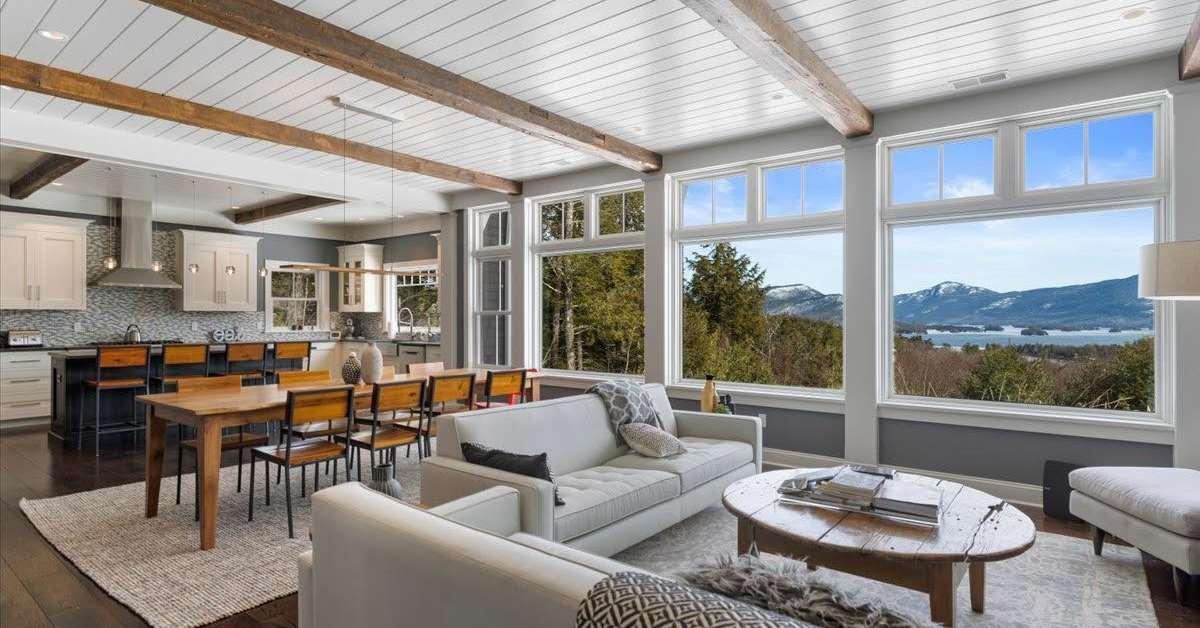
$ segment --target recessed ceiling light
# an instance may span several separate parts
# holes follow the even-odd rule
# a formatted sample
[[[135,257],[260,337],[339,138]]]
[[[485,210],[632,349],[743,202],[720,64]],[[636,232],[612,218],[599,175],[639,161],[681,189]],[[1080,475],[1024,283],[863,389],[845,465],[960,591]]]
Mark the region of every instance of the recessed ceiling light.
[[[242,207],[239,205],[232,205],[231,208],[235,210],[239,209]]]
[[[60,186],[64,185],[62,183],[57,181],[53,181],[52,183],[51,181],[51,185],[56,186]]]
[[[1148,14],[1149,10],[1144,7],[1135,7],[1122,12],[1121,18],[1125,20],[1135,20],[1143,17]]]
[[[770,97],[774,100],[781,100],[785,98],[785,95],[782,93],[775,93]]]
[[[60,31],[48,30],[40,30],[39,35],[47,39],[54,41],[61,42],[69,39],[69,35]]]
[[[6,90],[7,91],[11,91],[13,88],[11,86],[5,85],[0,85],[0,89]]]
[[[363,217],[358,217],[356,220],[360,222],[362,222],[366,219]]]
[[[320,222],[324,219],[321,217],[315,217],[312,219],[316,222]]]
[[[631,129],[634,133],[641,133],[643,130],[643,128],[639,126],[636,126]]]

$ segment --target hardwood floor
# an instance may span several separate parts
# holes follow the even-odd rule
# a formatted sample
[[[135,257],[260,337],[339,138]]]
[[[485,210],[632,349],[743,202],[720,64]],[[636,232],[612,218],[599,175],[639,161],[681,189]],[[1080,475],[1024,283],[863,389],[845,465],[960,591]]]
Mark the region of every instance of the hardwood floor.
[[[19,509],[19,499],[50,497],[143,480],[144,452],[134,446],[133,435],[113,436],[105,439],[99,464],[89,450],[83,453],[64,447],[41,432],[0,433],[0,619],[0,627],[42,626],[95,628],[99,626],[145,627],[144,622],[93,584],[41,537]],[[1179,628],[1200,626],[1200,610],[1184,607],[1174,601],[1170,567],[1161,561],[1143,554],[1143,562],[1160,627]],[[219,627],[297,626],[296,595],[290,595],[212,624]],[[1022,507],[1040,530],[1082,538],[1090,536],[1086,525],[1047,518],[1038,508]],[[173,473],[176,448],[169,446],[164,469]],[[225,452],[223,464],[236,464],[236,452]]]

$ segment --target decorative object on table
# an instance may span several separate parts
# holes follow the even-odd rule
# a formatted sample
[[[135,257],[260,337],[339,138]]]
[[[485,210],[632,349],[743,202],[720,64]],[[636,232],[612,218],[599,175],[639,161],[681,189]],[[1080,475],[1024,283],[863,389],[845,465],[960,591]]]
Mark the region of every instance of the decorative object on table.
[[[715,562],[704,562],[677,574],[681,579],[695,587],[796,619],[818,625],[860,628],[888,628],[914,627],[926,625],[907,616],[870,603],[856,604],[847,596],[806,572],[800,561],[777,561],[769,563],[755,556],[747,554],[736,558],[726,556],[718,557]]]
[[[646,423],[662,428],[663,423],[654,406],[652,398],[640,384],[629,380],[608,380],[589,387],[585,393],[598,395],[604,401],[613,430],[619,444],[624,446],[625,442],[619,431],[621,425],[633,423]]]
[[[467,462],[531,477],[542,479],[554,483],[553,474],[550,467],[547,452],[531,455],[513,453],[468,442],[463,442],[461,446],[463,457]],[[555,505],[566,505],[559,495],[557,483],[554,487],[554,499]]]
[[[716,387],[713,374],[706,374],[704,384],[700,396],[700,411],[708,413],[715,412],[720,400]]]
[[[935,526],[940,523],[941,493],[939,489],[900,479],[887,479],[895,475],[894,470],[867,466],[868,472],[859,471],[848,465],[803,472],[786,479],[777,489],[783,502],[862,512],[912,523]]]
[[[1200,300],[1200,240],[1164,242],[1142,246],[1140,252],[1139,285],[1138,296],[1143,298],[1173,300]]]
[[[371,384],[378,382],[382,378],[383,364],[383,360],[381,351],[374,342],[370,342],[364,351],[361,363],[361,375],[364,383]]]
[[[223,344],[238,341],[240,336],[238,329],[235,327],[230,327],[226,328],[221,328],[210,331],[210,337],[213,342]]]
[[[732,396],[728,394],[719,395],[719,402],[716,406],[713,411],[717,413],[734,415],[732,414],[736,414],[736,408],[732,400]]]
[[[393,476],[392,465],[387,463],[377,465],[372,468],[371,479],[367,486],[371,489],[397,499],[403,499],[404,495],[401,483]]]
[[[655,458],[664,458],[684,453],[688,451],[686,447],[677,437],[662,429],[647,423],[631,423],[618,426],[618,432],[632,449],[644,456]]]
[[[351,351],[348,357],[342,366],[341,373],[344,383],[352,385],[359,383],[362,376],[362,367],[355,351]]]

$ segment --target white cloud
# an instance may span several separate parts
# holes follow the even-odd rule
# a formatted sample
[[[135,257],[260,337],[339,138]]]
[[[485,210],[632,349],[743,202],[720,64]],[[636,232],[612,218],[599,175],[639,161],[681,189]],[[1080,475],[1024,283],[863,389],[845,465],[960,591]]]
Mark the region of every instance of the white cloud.
[[[993,186],[990,181],[986,181],[978,177],[963,176],[955,178],[946,182],[944,198],[959,198],[989,195],[993,193]]]

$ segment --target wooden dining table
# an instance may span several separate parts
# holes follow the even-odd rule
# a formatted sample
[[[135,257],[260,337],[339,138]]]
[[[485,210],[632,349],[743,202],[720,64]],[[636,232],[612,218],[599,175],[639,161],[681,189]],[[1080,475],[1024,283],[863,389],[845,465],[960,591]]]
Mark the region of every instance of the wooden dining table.
[[[170,422],[192,426],[197,431],[197,481],[199,485],[200,549],[205,550],[216,548],[218,504],[222,430],[228,427],[284,420],[287,391],[298,387],[283,388],[275,384],[244,387],[238,391],[228,392],[201,391],[185,393],[175,392],[141,395],[135,399],[149,408],[149,416],[146,426],[145,517],[157,517],[162,476],[166,426]],[[370,408],[372,385],[360,384],[355,387],[355,404],[358,409]],[[531,371],[527,373],[527,399],[540,400],[540,373]],[[431,375],[476,374],[477,387],[483,386],[487,371],[482,369],[448,369]],[[426,380],[430,375],[397,375],[384,382]],[[330,385],[342,383],[331,380]]]

